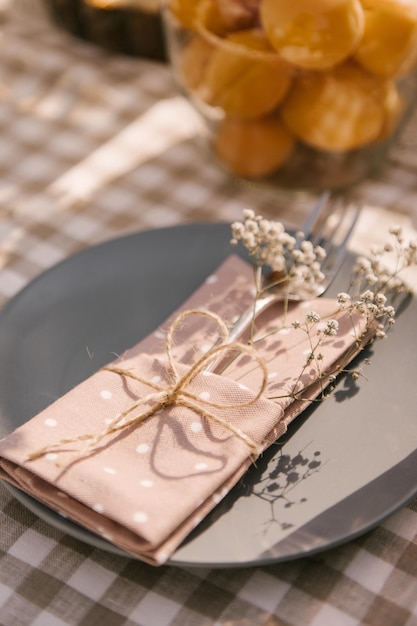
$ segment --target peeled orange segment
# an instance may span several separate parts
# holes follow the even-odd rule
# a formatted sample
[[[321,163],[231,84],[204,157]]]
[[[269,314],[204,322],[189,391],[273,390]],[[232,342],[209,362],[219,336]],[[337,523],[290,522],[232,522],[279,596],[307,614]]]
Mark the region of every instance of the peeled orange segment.
[[[385,97],[383,103],[385,116],[383,125],[378,139],[382,141],[389,138],[396,130],[405,108],[405,103],[396,86],[393,81],[389,81],[386,85]]]
[[[184,27],[192,30],[195,26],[195,22],[197,14],[199,7],[199,0],[168,0],[168,7],[171,12],[180,23]]]
[[[240,30],[244,30],[254,27],[258,20],[258,14],[259,0],[203,0],[201,7],[201,14],[206,27],[217,34],[223,35]]]
[[[305,143],[317,148],[330,151],[345,151],[363,146],[375,140],[382,131],[385,115],[384,109],[385,83],[349,61],[327,73],[315,72],[299,78],[282,106],[282,118],[292,132]]]
[[[287,93],[291,82],[292,71],[288,64],[284,61],[274,52],[269,52],[269,45],[261,31],[249,30],[236,33],[225,39],[218,38],[216,48],[211,56],[204,79],[198,91],[198,96],[209,105],[221,108],[226,114],[248,118],[261,116],[273,110],[281,101]]]
[[[374,74],[386,77],[401,75],[410,72],[417,60],[417,0],[362,0],[365,16],[365,27],[364,34],[355,55],[356,60],[365,68]]]
[[[364,15],[360,0],[261,0],[260,11],[262,25],[275,49],[289,62],[299,67],[314,69],[325,69],[333,67],[347,58],[355,49],[362,35],[364,27]]]
[[[285,127],[276,113],[256,120],[243,120],[235,118],[225,118],[221,124],[214,142],[214,148],[220,160],[236,175],[252,178],[259,178],[269,175],[283,165],[289,157],[294,147],[294,138]]]
[[[173,63],[177,70],[185,88],[193,91],[198,88],[204,77],[214,47],[204,38],[196,34],[184,48],[178,58],[173,58]]]

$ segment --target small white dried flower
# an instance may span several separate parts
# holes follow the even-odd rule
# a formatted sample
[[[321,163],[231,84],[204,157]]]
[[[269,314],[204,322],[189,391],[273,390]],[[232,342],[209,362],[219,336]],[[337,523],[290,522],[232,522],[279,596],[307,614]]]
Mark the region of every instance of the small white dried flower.
[[[339,323],[336,319],[331,319],[327,321],[324,331],[324,334],[328,336],[333,336],[337,334],[339,329]]]
[[[300,247],[302,251],[306,254],[311,254],[314,252],[314,248],[312,242],[308,240],[305,240],[301,242]]]
[[[378,306],[384,306],[387,300],[386,296],[382,293],[378,292],[375,296],[375,301]]]
[[[338,303],[341,305],[350,304],[351,302],[351,297],[348,293],[344,292],[340,292],[337,297],[338,299]]]
[[[377,305],[371,302],[369,303],[367,303],[367,313],[371,315],[376,317],[378,315],[379,311],[379,309]]]
[[[395,236],[398,237],[402,235],[402,227],[399,225],[393,225],[389,228],[389,232]]]
[[[388,316],[390,317],[394,317],[395,315],[395,310],[393,306],[392,305],[388,305],[383,307],[382,312],[383,314]]]
[[[365,304],[363,301],[359,300],[360,301],[355,301],[353,304],[354,309],[360,314],[366,314],[367,310],[366,302]]]
[[[321,319],[319,314],[313,311],[311,311],[306,314],[305,319],[307,323],[318,323],[322,320]]]
[[[368,289],[360,295],[360,298],[362,302],[367,303],[373,302],[374,298],[374,296],[373,292]]]
[[[270,222],[270,227],[269,234],[273,237],[279,236],[285,232],[285,229],[282,223],[277,221],[272,221],[274,222]]]
[[[255,213],[252,209],[248,209],[248,208],[243,210],[243,217],[245,221],[255,219]]]
[[[265,235],[267,235],[269,232],[271,228],[271,226],[269,221],[265,219],[261,219],[259,222],[258,227],[259,225],[259,230],[260,234]]]
[[[366,271],[371,269],[371,262],[368,258],[363,256],[359,256],[356,260],[355,269],[355,271]]]
[[[238,222],[234,222],[231,226],[232,233],[234,237],[240,237],[243,235],[244,231],[244,227],[242,223]]]
[[[257,234],[259,231],[258,223],[254,220],[252,219],[248,219],[245,224],[246,230],[246,231],[250,233]]]

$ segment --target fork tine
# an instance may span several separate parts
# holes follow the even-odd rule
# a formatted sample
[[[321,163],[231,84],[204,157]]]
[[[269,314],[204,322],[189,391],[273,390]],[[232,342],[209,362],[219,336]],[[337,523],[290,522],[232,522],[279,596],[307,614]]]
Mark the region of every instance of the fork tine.
[[[326,204],[318,215],[316,220],[312,225],[311,229],[306,238],[315,246],[320,245],[324,245],[324,242],[328,242],[334,240],[335,237],[343,219],[345,210],[347,205],[343,203],[340,198],[331,198],[329,193]],[[335,219],[337,215],[339,219]]]
[[[330,191],[324,191],[321,195],[311,211],[308,216],[303,225],[297,230],[303,234],[304,238],[309,238],[322,212],[328,208],[328,203],[330,196]]]
[[[337,271],[343,260],[346,252],[347,244],[359,218],[361,207],[356,205],[355,207],[351,207],[352,213],[353,211],[351,221],[347,229],[341,242],[337,246],[333,241],[332,248],[332,252],[335,251],[334,271]]]
[[[303,240],[308,240],[315,246],[321,245],[326,250],[326,256],[322,264],[322,269],[326,274],[326,284],[330,283],[340,268],[345,256],[348,241],[359,217],[361,205],[349,203],[339,198],[331,198],[330,191],[324,191],[299,231],[303,234],[297,239],[296,247],[300,246]]]
[[[324,236],[321,242],[326,252],[326,257],[322,264],[322,269],[329,278],[334,276],[338,271],[345,257],[348,242],[359,218],[361,207],[359,204],[344,204],[341,209],[341,213],[331,230],[330,234]]]

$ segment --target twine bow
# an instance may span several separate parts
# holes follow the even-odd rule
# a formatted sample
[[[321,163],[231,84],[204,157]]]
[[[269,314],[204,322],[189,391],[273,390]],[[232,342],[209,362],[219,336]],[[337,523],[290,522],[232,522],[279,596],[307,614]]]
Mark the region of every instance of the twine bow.
[[[131,427],[137,426],[150,417],[156,415],[164,408],[174,406],[184,406],[205,418],[222,426],[245,443],[251,451],[253,458],[259,456],[260,451],[257,444],[247,435],[226,420],[214,414],[211,409],[228,409],[235,410],[253,405],[261,398],[267,385],[268,373],[265,361],[261,355],[252,347],[239,342],[228,343],[228,330],[226,324],[217,314],[207,311],[193,309],[181,313],[173,322],[168,330],[165,343],[171,382],[165,386],[156,382],[146,380],[129,370],[110,365],[102,368],[102,370],[114,373],[125,378],[130,378],[155,390],[141,398],[109,422],[103,430],[95,434],[87,433],[69,438],[63,438],[59,441],[48,445],[30,454],[28,460],[34,460],[56,449],[68,444],[86,441],[86,447],[77,454],[77,459],[85,456],[98,446],[104,438]],[[257,393],[249,400],[231,403],[221,403],[202,398],[188,389],[189,384],[217,357],[231,351],[236,351],[249,355],[254,359],[262,373],[262,379]],[[174,339],[175,332],[187,317],[197,315],[204,316],[214,321],[219,331],[220,339],[182,375],[178,372],[173,355]],[[135,412],[146,403],[151,405],[136,414]]]

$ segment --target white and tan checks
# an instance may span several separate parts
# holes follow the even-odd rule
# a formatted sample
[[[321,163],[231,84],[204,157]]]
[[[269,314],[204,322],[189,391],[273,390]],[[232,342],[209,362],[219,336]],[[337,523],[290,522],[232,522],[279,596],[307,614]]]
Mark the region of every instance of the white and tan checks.
[[[187,103],[177,94],[168,66],[110,54],[61,32],[49,22],[40,0],[0,0],[0,306],[43,270],[82,248],[127,232],[194,221],[230,221],[239,217],[245,205],[295,226],[302,221],[306,209],[303,199],[288,204],[286,194],[239,186],[219,170],[197,140],[197,121]],[[263,567],[217,570],[147,566],[141,562],[99,551],[49,526],[23,507],[0,484],[0,622],[1,626],[374,626],[417,626],[417,499],[407,505],[373,531],[356,540],[310,558]],[[380,175],[361,184],[354,192],[367,204],[353,246],[362,250],[371,232],[377,237],[382,225],[400,222],[411,232],[417,221],[417,118],[413,119]]]

